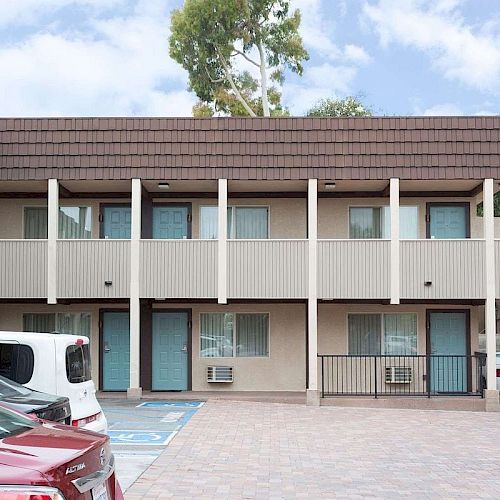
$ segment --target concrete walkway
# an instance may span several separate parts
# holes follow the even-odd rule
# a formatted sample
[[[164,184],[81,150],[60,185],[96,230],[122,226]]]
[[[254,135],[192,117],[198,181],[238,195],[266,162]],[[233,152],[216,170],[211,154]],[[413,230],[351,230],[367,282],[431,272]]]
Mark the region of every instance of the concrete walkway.
[[[267,403],[216,401],[209,400],[192,418],[156,460],[125,494],[127,499],[185,498],[230,499],[359,498],[363,497],[390,498],[410,497],[417,498],[500,498],[500,415],[483,413],[380,409],[339,408]]]

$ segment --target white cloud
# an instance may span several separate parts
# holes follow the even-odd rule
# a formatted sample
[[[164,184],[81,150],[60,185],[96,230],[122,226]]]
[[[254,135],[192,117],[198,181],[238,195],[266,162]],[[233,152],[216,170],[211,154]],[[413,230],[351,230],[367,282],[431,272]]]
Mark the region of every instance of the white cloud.
[[[344,55],[346,59],[354,63],[365,64],[371,62],[371,58],[364,48],[356,45],[349,44],[344,47]]]
[[[438,104],[430,107],[422,111],[418,110],[415,114],[422,116],[459,116],[464,114],[462,110],[456,105],[451,103],[445,103],[441,104]]]
[[[168,55],[169,16],[164,1],[156,0],[136,3],[136,9],[127,17],[93,21],[94,32],[88,33],[37,33],[28,37],[21,42],[0,48],[0,66],[5,70],[0,82],[0,95],[9,97],[3,100],[0,112],[3,116],[106,115],[190,115],[195,97],[185,89],[187,85],[187,74]]]
[[[36,22],[37,18],[65,7],[69,7],[82,6],[95,12],[106,10],[125,2],[125,0],[0,0],[0,27],[10,25],[18,25],[31,24]]]
[[[382,45],[386,46],[393,42],[399,43],[425,52],[431,60],[436,70],[442,73],[445,77],[484,91],[500,92],[500,33],[487,28],[485,23],[484,30],[467,25],[461,15],[459,9],[464,0],[409,0],[402,2],[398,0],[379,0],[374,4],[365,2],[363,9],[365,19],[372,23],[379,36]]]

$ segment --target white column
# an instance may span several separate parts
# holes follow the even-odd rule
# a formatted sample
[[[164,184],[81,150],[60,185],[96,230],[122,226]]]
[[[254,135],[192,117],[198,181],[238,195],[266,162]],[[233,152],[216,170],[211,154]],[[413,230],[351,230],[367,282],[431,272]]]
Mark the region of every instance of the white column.
[[[320,397],[318,385],[318,361],[317,357],[318,353],[317,339],[318,335],[317,330],[318,319],[317,304],[317,213],[318,194],[317,193],[318,184],[317,179],[309,179],[308,184],[308,273],[308,377],[307,404],[314,405],[319,405]]]
[[[390,178],[390,203],[391,235],[390,258],[391,256],[390,277],[390,304],[400,304],[400,253],[399,230],[400,223],[399,218],[400,211],[399,208],[399,178]]]
[[[47,269],[47,303],[52,304],[57,303],[57,244],[58,232],[59,210],[59,188],[57,179],[48,179],[48,224],[47,229],[48,245],[47,254],[48,252]]]
[[[140,178],[132,178],[131,226],[130,259],[130,386],[127,393],[128,398],[140,398],[142,395],[142,389],[140,385],[140,287],[140,250],[141,228],[141,202],[142,186]]]
[[[486,405],[487,409],[499,411],[500,409],[498,392],[496,389],[496,322],[495,301],[496,297],[495,278],[497,270],[495,269],[494,214],[494,183],[493,179],[485,179],[483,186],[483,216],[485,247],[486,289],[485,316],[486,349],[487,353],[487,378]]]
[[[227,209],[228,187],[227,179],[219,179],[218,184],[218,304],[227,304]]]

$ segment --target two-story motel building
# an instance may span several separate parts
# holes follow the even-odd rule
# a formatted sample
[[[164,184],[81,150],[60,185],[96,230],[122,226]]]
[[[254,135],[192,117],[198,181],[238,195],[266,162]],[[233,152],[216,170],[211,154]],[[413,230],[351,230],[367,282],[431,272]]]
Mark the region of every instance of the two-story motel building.
[[[0,330],[62,331],[91,337],[94,379],[100,391],[126,391],[134,398],[146,391],[307,391],[308,402],[354,400],[403,400],[406,395],[413,406],[439,400],[460,407],[499,409],[495,359],[497,349],[495,301],[500,291],[500,227],[494,219],[494,197],[500,177],[500,117],[384,118],[171,119],[131,118],[0,119]],[[15,368],[13,354],[6,351],[0,356],[0,374]]]

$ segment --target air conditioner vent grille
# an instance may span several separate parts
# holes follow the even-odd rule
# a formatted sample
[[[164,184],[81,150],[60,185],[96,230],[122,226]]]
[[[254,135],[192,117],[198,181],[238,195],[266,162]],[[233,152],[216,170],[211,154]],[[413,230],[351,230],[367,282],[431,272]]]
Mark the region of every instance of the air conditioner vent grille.
[[[412,379],[412,371],[411,367],[394,366],[392,367],[385,367],[385,382],[395,384],[407,384],[411,383]]]
[[[219,383],[229,383],[233,382],[233,367],[229,366],[207,366],[207,382],[212,383],[216,382]]]

